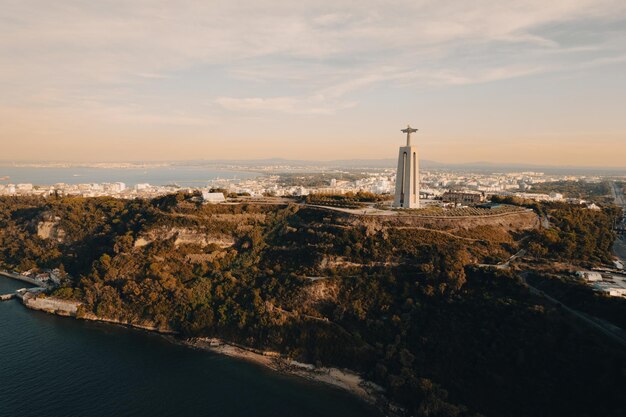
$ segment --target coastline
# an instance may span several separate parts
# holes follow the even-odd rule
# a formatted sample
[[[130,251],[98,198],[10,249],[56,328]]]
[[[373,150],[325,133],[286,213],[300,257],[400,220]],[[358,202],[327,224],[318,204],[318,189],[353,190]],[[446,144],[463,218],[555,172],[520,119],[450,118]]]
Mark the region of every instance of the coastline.
[[[376,405],[386,402],[383,388],[369,381],[364,380],[360,375],[348,370],[329,367],[317,367],[311,364],[302,363],[288,359],[278,352],[257,350],[226,342],[217,338],[191,338],[173,341],[186,346],[248,361],[261,365],[281,373],[298,376],[312,381],[324,383],[350,392],[369,404]]]
[[[21,302],[27,308],[63,317],[70,317],[75,319],[99,322],[127,327],[160,334],[170,342],[191,348],[210,352],[254,363],[283,374],[296,376],[335,387],[349,392],[370,405],[375,406],[389,416],[393,407],[388,402],[384,394],[384,389],[373,382],[365,380],[358,374],[348,370],[330,367],[318,367],[314,365],[294,361],[277,352],[269,351],[263,351],[239,345],[216,338],[205,338],[201,337],[185,338],[179,337],[177,332],[172,329],[159,327],[150,322],[135,323],[116,319],[111,319],[97,316],[93,313],[81,314],[77,309],[82,303],[75,301],[63,300],[49,297],[41,298],[27,296],[21,298]],[[46,304],[40,305],[37,300],[44,300],[45,303],[54,302],[58,308],[48,308]]]

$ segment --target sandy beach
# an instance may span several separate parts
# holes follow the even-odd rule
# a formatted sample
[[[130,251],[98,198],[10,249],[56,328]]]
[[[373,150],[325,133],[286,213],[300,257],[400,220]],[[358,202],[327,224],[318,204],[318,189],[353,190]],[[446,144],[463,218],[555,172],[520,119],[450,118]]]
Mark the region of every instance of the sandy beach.
[[[311,364],[300,363],[284,357],[277,352],[253,350],[230,344],[215,338],[190,338],[181,342],[193,348],[200,349],[249,361],[265,366],[276,371],[297,376],[337,387],[353,393],[363,400],[371,404],[380,404],[386,402],[384,396],[384,389],[373,383],[365,380],[359,375],[350,371],[335,368],[317,367]]]

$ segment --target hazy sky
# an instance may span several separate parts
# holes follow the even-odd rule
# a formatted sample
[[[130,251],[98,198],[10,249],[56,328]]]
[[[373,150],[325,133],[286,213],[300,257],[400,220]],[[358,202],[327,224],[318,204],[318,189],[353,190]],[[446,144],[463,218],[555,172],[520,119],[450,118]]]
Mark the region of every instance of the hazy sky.
[[[286,157],[304,159],[393,158],[404,139],[399,130],[408,123],[421,129],[416,138],[422,158],[444,162],[490,161],[545,164],[626,167],[626,1],[622,0],[483,0],[465,1],[373,0],[133,1],[0,0],[0,160],[51,160],[102,161]]]

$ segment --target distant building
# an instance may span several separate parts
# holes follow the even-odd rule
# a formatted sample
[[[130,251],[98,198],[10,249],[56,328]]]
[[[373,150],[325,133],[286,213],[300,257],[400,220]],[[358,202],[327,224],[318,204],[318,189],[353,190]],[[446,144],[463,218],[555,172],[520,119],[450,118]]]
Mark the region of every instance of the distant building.
[[[207,203],[214,204],[222,203],[226,201],[223,193],[221,192],[212,192],[204,191],[203,190],[202,195],[203,202]]]
[[[443,194],[438,190],[430,188],[420,188],[420,198],[421,200],[426,199],[432,199],[441,195]]]
[[[49,272],[51,281],[58,285],[61,283],[62,276],[61,271],[57,268]]]
[[[549,195],[548,194],[538,193],[515,193],[514,196],[517,197],[524,199],[528,199],[536,201],[550,201],[551,199]]]
[[[302,186],[298,186],[296,187],[292,187],[292,189],[290,189],[291,193],[291,195],[296,196],[305,196],[310,194],[310,191],[306,188]]]
[[[389,193],[391,190],[391,185],[389,181],[387,180],[380,180],[376,182],[372,188],[373,192],[378,194]]]
[[[40,282],[45,283],[49,281],[50,279],[50,274],[48,273],[40,273],[35,276],[35,279]]]
[[[28,192],[33,190],[33,184],[27,183],[23,183],[21,184],[17,184],[16,186],[16,190],[22,192]]]
[[[626,288],[611,282],[595,282],[593,286],[594,291],[613,297],[626,297]]]
[[[588,282],[602,281],[602,277],[600,273],[599,272],[591,271],[576,271],[576,276],[585,280]]]
[[[445,203],[451,203],[463,205],[472,204],[476,204],[480,203],[484,200],[484,196],[482,193],[470,192],[447,192],[442,195],[442,201]]]
[[[113,188],[113,191],[120,192],[124,191],[126,188],[126,184],[122,182],[117,182],[112,184]]]

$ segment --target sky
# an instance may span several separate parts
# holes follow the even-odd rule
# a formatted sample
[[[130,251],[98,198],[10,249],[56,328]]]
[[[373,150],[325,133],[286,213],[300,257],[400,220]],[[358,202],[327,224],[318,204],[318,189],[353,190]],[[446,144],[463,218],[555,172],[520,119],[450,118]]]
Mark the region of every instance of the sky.
[[[317,160],[394,158],[405,139],[400,130],[409,123],[421,130],[413,137],[422,158],[451,164],[479,161],[549,165],[626,167],[626,2],[622,0],[477,0],[471,1],[363,0],[146,1],[0,0],[0,160],[123,161],[283,158]]]

